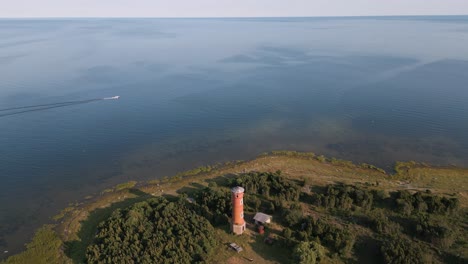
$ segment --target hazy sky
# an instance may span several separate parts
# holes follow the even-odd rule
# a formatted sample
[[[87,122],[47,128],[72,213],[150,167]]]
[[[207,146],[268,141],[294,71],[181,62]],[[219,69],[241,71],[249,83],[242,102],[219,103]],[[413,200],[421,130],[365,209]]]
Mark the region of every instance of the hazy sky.
[[[0,17],[229,17],[274,16],[350,16],[373,15],[468,15],[468,0],[168,0],[164,1],[158,0],[0,0]]]

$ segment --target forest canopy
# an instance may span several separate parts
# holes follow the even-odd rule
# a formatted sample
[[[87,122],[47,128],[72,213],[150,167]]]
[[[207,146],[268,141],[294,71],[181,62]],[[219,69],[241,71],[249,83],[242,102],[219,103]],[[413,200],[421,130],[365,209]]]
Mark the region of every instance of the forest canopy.
[[[214,237],[214,230],[208,220],[194,213],[183,201],[171,202],[164,198],[160,197],[135,204],[129,208],[116,210],[109,219],[99,225],[98,231],[94,243],[88,247],[86,256],[88,263],[189,263],[203,262],[212,252],[217,243]]]

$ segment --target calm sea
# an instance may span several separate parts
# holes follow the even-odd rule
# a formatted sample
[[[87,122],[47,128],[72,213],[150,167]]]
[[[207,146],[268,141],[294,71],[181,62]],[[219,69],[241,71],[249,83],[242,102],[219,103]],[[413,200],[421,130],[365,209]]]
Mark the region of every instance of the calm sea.
[[[104,19],[0,20],[0,255],[5,251],[16,252],[31,236],[35,228],[46,222],[62,208],[102,189],[130,179],[141,180],[156,179],[191,167],[236,159],[250,159],[262,152],[280,149],[309,151],[359,162],[367,162],[388,168],[396,160],[417,160],[441,165],[452,164],[468,167],[468,17],[318,18],[220,19]],[[49,104],[107,97],[121,95],[120,100],[96,101],[84,104],[68,104],[28,109],[4,109],[24,106]]]

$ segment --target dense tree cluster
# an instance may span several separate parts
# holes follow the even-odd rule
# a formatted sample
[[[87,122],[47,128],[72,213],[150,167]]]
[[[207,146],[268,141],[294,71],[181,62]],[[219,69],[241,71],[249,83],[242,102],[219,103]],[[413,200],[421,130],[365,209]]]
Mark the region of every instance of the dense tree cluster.
[[[187,205],[181,202],[175,203],[163,202],[170,206],[182,206],[191,213],[190,219],[197,217],[204,220],[211,229],[208,220],[215,226],[228,223],[231,212],[231,194],[226,187],[243,186],[246,190],[244,207],[248,211],[258,211],[260,207],[272,213],[277,213],[284,227],[283,234],[285,244],[292,249],[292,259],[294,263],[318,263],[326,257],[325,251],[347,258],[352,255],[356,236],[348,227],[337,222],[347,221],[369,227],[379,235],[375,238],[381,243],[381,261],[388,263],[422,263],[424,258],[433,254],[421,243],[416,238],[426,241],[435,246],[446,249],[455,242],[454,229],[447,225],[446,217],[456,211],[459,206],[458,200],[419,192],[413,194],[407,191],[389,192],[366,187],[338,184],[328,186],[309,200],[326,208],[344,210],[336,212],[335,217],[340,217],[342,211],[346,217],[341,220],[307,216],[304,212],[305,205],[299,201],[301,188],[295,181],[285,178],[279,171],[275,173],[265,172],[246,173],[231,179],[228,185],[219,187],[214,183],[194,193],[195,203]],[[129,260],[136,262],[150,261],[142,257],[152,256],[144,247],[148,245],[146,231],[151,229],[137,225],[129,229],[122,226],[134,215],[145,214],[148,208],[161,214],[155,205],[139,205],[140,207],[118,212],[114,220],[109,220],[108,225],[100,229],[96,245],[88,248],[88,261],[93,262],[111,262],[123,256],[130,256],[111,239],[117,239],[114,233],[124,230],[132,230],[118,235],[120,244],[124,241],[129,241],[125,245],[135,252]],[[189,232],[176,231],[175,224],[163,226],[167,236],[157,233],[153,227],[152,233],[156,232],[165,242],[154,246],[161,249],[151,249],[164,258],[155,260],[159,263],[167,260],[185,263],[205,260],[214,244],[213,238],[209,236],[210,230],[204,232],[205,236],[199,235],[199,242],[191,241]],[[182,247],[174,242],[174,236],[191,246],[182,246],[189,249],[182,253],[178,252]],[[176,222],[174,216],[170,215],[169,222]],[[408,240],[408,236],[415,238],[414,242]],[[106,252],[99,255],[100,250]]]
[[[88,263],[188,263],[203,262],[210,254],[217,243],[214,237],[214,230],[208,221],[188,208],[182,200],[178,202],[170,202],[164,198],[155,198],[147,201],[138,203],[124,210],[119,209],[115,211],[109,219],[99,225],[98,231],[94,243],[88,247],[86,255]]]
[[[354,234],[347,229],[335,224],[319,219],[315,219],[309,216],[301,220],[299,228],[296,228],[295,239],[298,239],[300,241],[321,241],[319,242],[333,251],[338,253],[343,256],[346,256],[351,253],[353,247],[355,242],[355,238]],[[285,234],[290,231],[284,231]]]
[[[429,216],[430,215],[419,214],[416,219],[413,223],[413,231],[416,236],[426,241],[445,248],[451,246],[454,241],[456,232],[450,227],[447,221],[436,220]]]
[[[241,186],[246,189],[244,209],[248,212],[269,212],[275,216],[275,228],[279,222],[283,228],[282,236],[274,233],[280,245],[285,245],[293,263],[316,263],[338,260],[357,263],[371,259],[373,263],[405,264],[414,263],[429,263],[433,257],[435,262],[456,263],[467,263],[462,247],[466,244],[466,210],[461,207],[457,198],[434,195],[429,192],[390,191],[380,188],[371,189],[371,184],[357,186],[338,184],[325,187],[313,186],[313,191],[320,190],[314,196],[303,192],[297,181],[286,178],[279,171],[275,173],[267,172],[255,172],[240,175],[219,186],[214,181],[210,181],[208,187],[192,192],[193,201],[183,194],[176,203],[160,197],[137,203],[127,208],[114,211],[110,217],[99,225],[93,243],[86,248],[87,243],[82,245],[86,250],[86,262],[91,263],[199,263],[208,262],[214,258],[212,254],[218,243],[213,225],[223,225],[228,224],[232,209],[230,187]],[[27,245],[27,251],[7,259],[5,263],[68,263],[62,252],[64,245],[50,225],[37,232],[32,243]],[[117,185],[116,189],[128,188],[133,182]],[[304,180],[302,188],[312,185]],[[95,225],[88,236],[94,236]],[[266,237],[271,234],[267,225]]]
[[[401,232],[402,228],[399,224],[394,222],[390,220],[386,214],[381,210],[375,210],[371,212],[369,212],[369,216],[368,216],[370,220],[369,227],[379,234],[392,235],[398,234]]]
[[[393,237],[386,239],[381,247],[381,252],[383,256],[384,263],[393,264],[418,264],[427,263],[424,259],[423,252],[417,243],[413,243],[405,238],[400,236]]]
[[[286,225],[287,226],[293,226],[297,224],[302,220],[303,216],[303,210],[300,205],[301,204],[292,204],[289,209],[282,208],[282,220]]]
[[[315,195],[315,204],[322,207],[344,210],[349,214],[357,216],[349,218],[354,222],[369,227],[380,235],[378,239],[383,242],[382,255],[386,263],[420,263],[415,260],[421,261],[422,255],[426,254],[431,255],[426,248],[421,249],[418,242],[410,243],[402,232],[409,236],[423,240],[441,249],[448,249],[456,240],[457,228],[450,226],[447,216],[454,216],[459,208],[459,202],[457,198],[453,198],[434,195],[429,192],[419,192],[411,193],[405,190],[390,193],[380,190],[373,190],[356,186],[338,184],[328,186],[323,192]],[[300,240],[319,239],[323,245],[336,252],[344,253],[353,247],[341,242],[348,241],[354,243],[354,241],[338,230],[331,228],[329,232],[325,232],[320,235],[321,225],[308,220],[312,222],[302,226],[303,230],[297,233]],[[296,224],[300,215],[293,210],[286,210],[285,218],[285,224]],[[357,207],[366,211],[356,211]],[[284,234],[289,236],[289,230]],[[390,213],[389,209],[395,211]]]
[[[325,194],[316,194],[316,204],[319,206],[323,206],[329,208],[334,208],[346,210],[349,210],[353,208],[353,206],[357,206],[362,208],[368,210],[372,208],[373,200],[373,196],[372,192],[355,186],[345,185],[329,185],[326,190]]]
[[[256,193],[262,195],[267,198],[271,197],[286,201],[298,201],[301,192],[300,187],[298,184],[281,176],[281,171],[278,171],[274,173],[266,172],[253,172],[241,175],[233,180],[231,184],[233,186],[243,186],[246,190],[246,192],[252,193]]]
[[[293,251],[293,263],[302,264],[313,264],[320,263],[321,259],[323,258],[325,254],[323,246],[322,247],[319,243],[312,241],[310,242],[301,242],[297,244]]]
[[[424,194],[421,192],[417,192],[413,194],[405,190],[399,191],[394,194],[394,200],[395,204],[401,213],[408,215],[415,213],[447,214],[453,213],[459,206],[459,200],[456,198],[448,198],[435,195]]]
[[[199,214],[203,216],[207,219],[212,223],[216,225],[224,224],[228,222],[228,218],[230,214],[232,209],[231,198],[231,194],[227,191],[220,191],[211,187],[207,187],[200,191],[195,194],[195,199],[197,203],[196,209]]]

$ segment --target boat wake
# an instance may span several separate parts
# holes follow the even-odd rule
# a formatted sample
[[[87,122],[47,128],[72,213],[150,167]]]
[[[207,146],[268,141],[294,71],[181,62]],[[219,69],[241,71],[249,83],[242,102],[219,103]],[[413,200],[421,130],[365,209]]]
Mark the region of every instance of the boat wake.
[[[53,103],[45,104],[41,104],[25,106],[13,107],[0,109],[1,115],[0,113],[0,118],[3,117],[20,114],[31,112],[40,111],[56,108],[64,107],[74,105],[84,104],[104,100],[115,100],[120,98],[120,96],[115,96],[111,97],[99,98],[83,100],[69,101]]]

